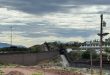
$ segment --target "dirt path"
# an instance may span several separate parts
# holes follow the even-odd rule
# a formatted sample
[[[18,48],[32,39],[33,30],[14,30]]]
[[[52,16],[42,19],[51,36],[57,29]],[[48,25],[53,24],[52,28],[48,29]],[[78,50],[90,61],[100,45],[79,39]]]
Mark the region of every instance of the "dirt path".
[[[12,71],[18,71],[24,74],[25,75],[32,75],[35,71],[27,69],[19,68],[2,68],[1,70],[5,73],[3,74],[7,74]]]
[[[14,71],[20,72],[24,74],[25,75],[32,75],[33,73],[40,72],[40,70],[27,68],[1,68],[1,69],[4,73],[6,75],[11,72]],[[56,74],[46,72],[43,74],[48,75],[58,75]],[[43,72],[42,70],[41,72]],[[19,74],[18,73],[18,75],[19,75]]]

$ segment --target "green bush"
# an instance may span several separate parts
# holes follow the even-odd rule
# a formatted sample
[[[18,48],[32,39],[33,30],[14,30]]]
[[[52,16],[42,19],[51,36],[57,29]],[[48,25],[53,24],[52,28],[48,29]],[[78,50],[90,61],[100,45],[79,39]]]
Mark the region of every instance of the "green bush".
[[[95,59],[99,56],[98,55],[95,50],[85,50],[87,51],[83,52],[82,57],[82,59],[90,59],[90,55],[92,52],[92,58]]]
[[[78,52],[71,51],[73,52],[68,53],[68,57],[73,61],[78,60],[81,58],[81,52],[76,51]]]
[[[43,73],[41,72],[37,72],[35,73],[31,74],[33,75],[43,75]]]
[[[1,69],[0,71],[0,75],[4,75],[4,73]]]

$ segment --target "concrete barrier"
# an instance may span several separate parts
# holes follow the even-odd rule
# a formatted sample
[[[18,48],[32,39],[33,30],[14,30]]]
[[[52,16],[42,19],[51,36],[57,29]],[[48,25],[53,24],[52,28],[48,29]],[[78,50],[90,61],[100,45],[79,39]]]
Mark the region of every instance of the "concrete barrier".
[[[14,54],[0,54],[0,63],[7,64],[14,64],[27,65],[35,65],[44,60],[50,59],[58,55],[58,52],[45,52],[41,53],[33,53],[19,54],[15,53],[17,54],[12,53]]]

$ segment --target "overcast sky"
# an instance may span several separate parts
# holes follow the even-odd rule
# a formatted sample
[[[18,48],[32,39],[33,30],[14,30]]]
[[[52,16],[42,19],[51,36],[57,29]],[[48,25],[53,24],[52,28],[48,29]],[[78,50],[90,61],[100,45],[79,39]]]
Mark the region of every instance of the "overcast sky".
[[[98,39],[97,33],[99,32],[100,22],[100,14],[103,13],[104,13],[104,18],[107,23],[107,27],[105,28],[104,29],[105,32],[110,32],[110,0],[0,0],[0,42],[10,43],[10,27],[12,24],[13,28],[13,44],[28,46],[27,47],[37,44],[40,44],[46,41],[60,41],[64,42],[75,41],[82,41],[89,40]],[[106,37],[107,39],[110,35]]]

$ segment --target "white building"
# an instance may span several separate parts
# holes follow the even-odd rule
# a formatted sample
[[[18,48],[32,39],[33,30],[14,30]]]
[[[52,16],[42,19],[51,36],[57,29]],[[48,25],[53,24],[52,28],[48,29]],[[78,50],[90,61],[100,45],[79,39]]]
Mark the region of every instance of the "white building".
[[[68,48],[66,49],[67,53],[71,53],[69,52],[74,51],[70,48]]]
[[[100,51],[100,42],[98,40],[94,40],[92,41],[87,41],[83,43],[80,47],[80,49],[84,51],[88,49],[92,49],[90,50],[95,49],[98,54]],[[105,48],[110,48],[110,39],[106,39],[105,42],[104,42],[102,47]],[[103,52],[104,52],[104,51],[103,50]]]

